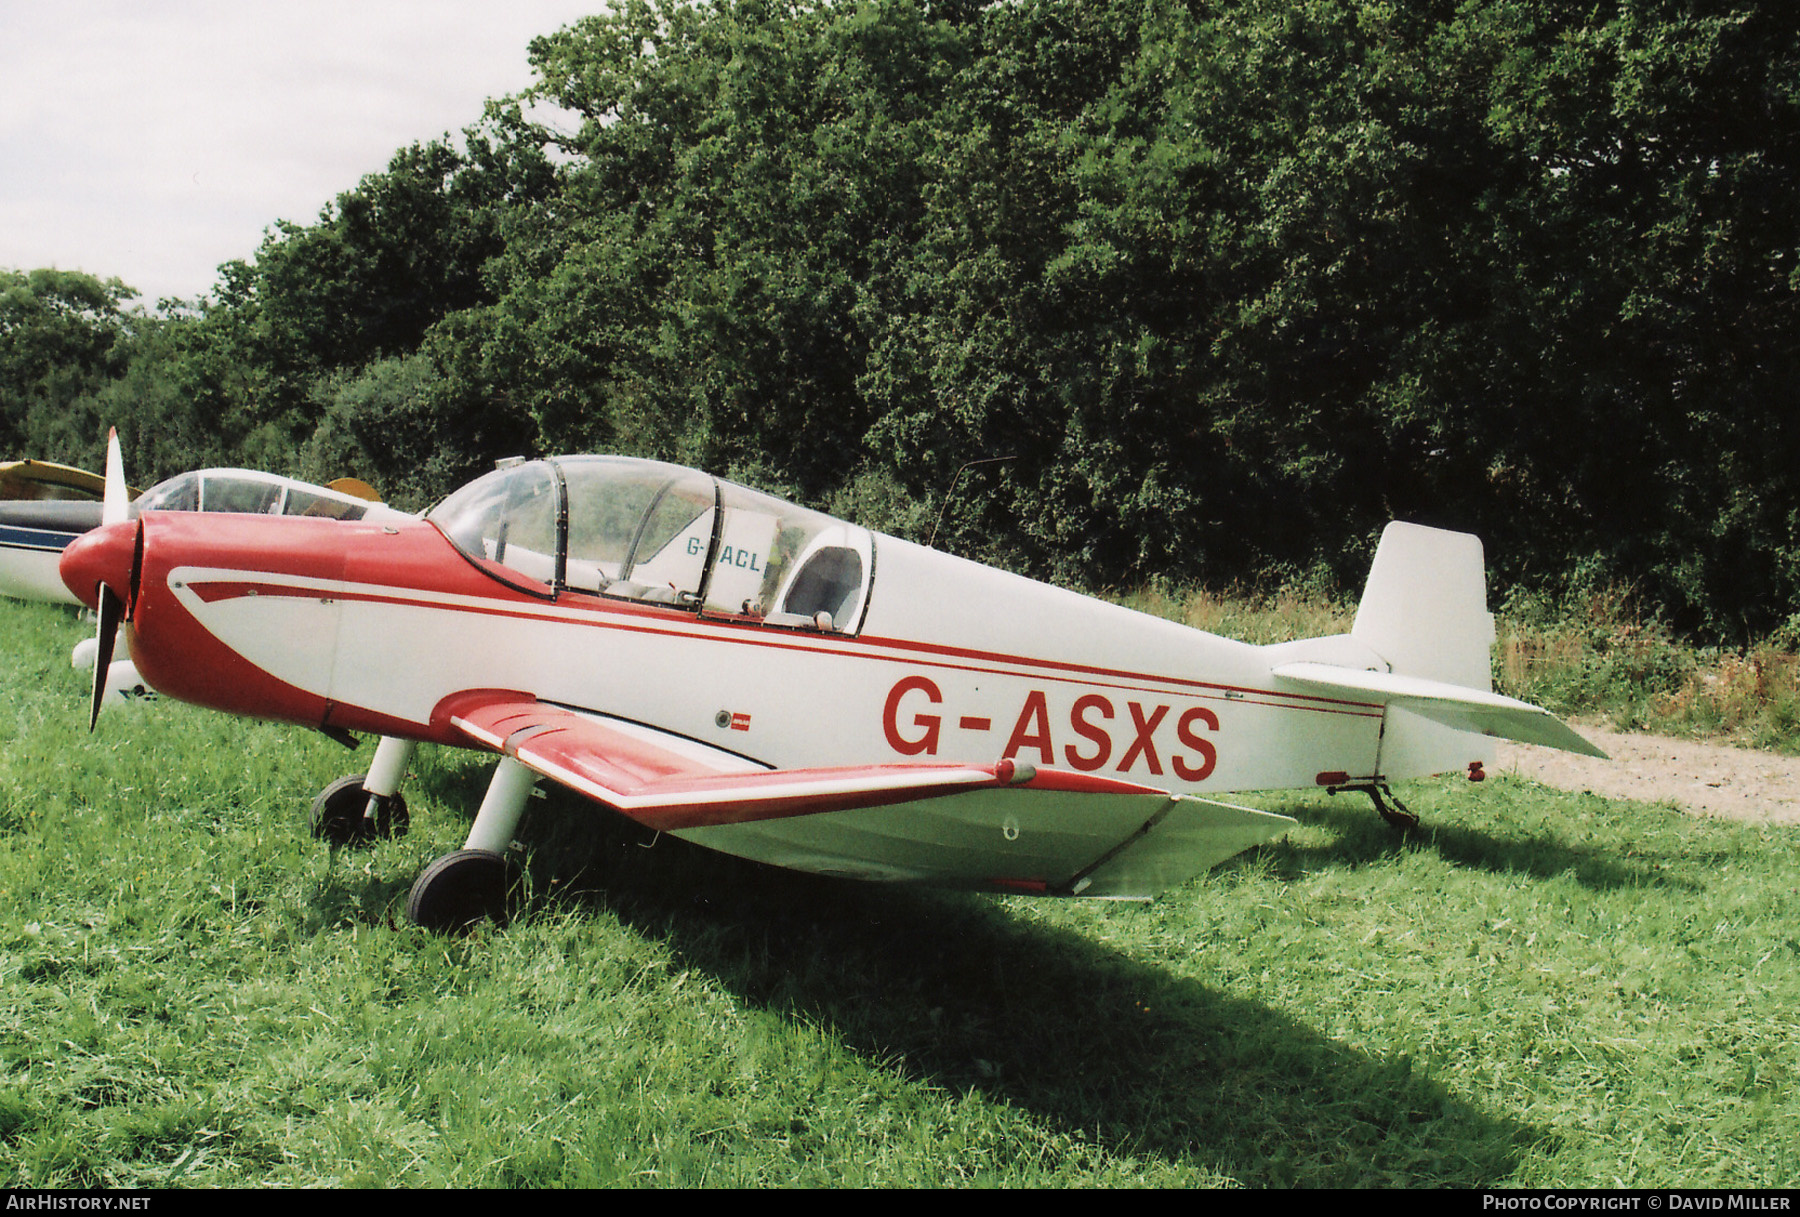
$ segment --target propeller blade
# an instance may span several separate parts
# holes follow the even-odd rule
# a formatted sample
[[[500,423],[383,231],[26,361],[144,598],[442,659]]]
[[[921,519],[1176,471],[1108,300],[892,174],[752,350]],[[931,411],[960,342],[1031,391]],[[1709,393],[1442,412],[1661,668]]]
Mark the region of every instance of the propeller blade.
[[[110,524],[128,518],[129,494],[126,484],[122,458],[116,428],[110,428],[106,461],[102,524]]]
[[[94,731],[100,711],[108,672],[112,659],[117,632],[124,612],[124,600],[110,587],[102,583],[99,587],[97,646],[90,707],[90,732]]]

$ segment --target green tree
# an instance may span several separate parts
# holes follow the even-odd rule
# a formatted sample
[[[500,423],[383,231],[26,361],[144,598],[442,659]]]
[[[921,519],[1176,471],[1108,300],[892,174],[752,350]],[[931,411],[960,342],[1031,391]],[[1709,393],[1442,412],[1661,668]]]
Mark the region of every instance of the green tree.
[[[235,387],[231,422],[240,435],[263,434],[277,456],[291,452],[318,424],[316,383],[417,351],[431,328],[446,317],[491,303],[496,297],[486,278],[488,264],[503,251],[509,214],[545,197],[556,175],[538,142],[518,139],[519,120],[497,109],[484,124],[465,133],[462,151],[443,141],[402,148],[383,173],[370,175],[327,207],[313,226],[280,222],[271,229],[253,259],[223,266],[220,284],[199,323],[198,335],[244,373]]]
[[[101,280],[80,272],[40,269],[27,272],[0,270],[0,450],[47,459],[82,461],[103,447],[103,437],[75,435],[66,418],[77,401],[93,393],[121,371],[124,347],[136,319],[122,307],[138,293],[116,279]],[[33,441],[50,445],[28,454],[23,449]]]
[[[1325,566],[1358,583],[1377,530],[1394,516],[1478,531],[1506,580],[1628,579],[1688,626],[1724,634],[1785,620],[1800,589],[1800,494],[1791,325],[1800,275],[1800,10],[1768,0],[1624,0],[1598,9],[1561,0],[1028,0],[1004,4],[915,0],[635,0],[532,43],[538,86],[516,102],[498,102],[462,144],[418,144],[335,201],[313,226],[277,225],[253,259],[226,265],[214,296],[180,315],[118,324],[108,356],[8,357],[5,424],[17,432],[37,399],[73,433],[117,415],[146,467],[205,450],[323,474],[356,471],[418,502],[503,454],[611,448],[733,471],[915,534],[937,519],[959,468],[985,459],[944,515],[948,546],[1080,582],[1257,578]],[[555,128],[527,121],[540,101],[562,109]],[[112,327],[102,300],[82,326]]]

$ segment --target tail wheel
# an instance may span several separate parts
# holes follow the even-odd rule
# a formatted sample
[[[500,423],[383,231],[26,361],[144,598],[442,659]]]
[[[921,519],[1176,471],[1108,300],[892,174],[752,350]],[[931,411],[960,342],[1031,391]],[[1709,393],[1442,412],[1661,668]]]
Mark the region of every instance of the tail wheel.
[[[376,813],[372,822],[366,814],[371,795],[363,788],[366,775],[356,774],[342,778],[323,789],[313,803],[309,818],[312,836],[334,846],[355,846],[368,844],[376,840],[404,835],[409,826],[409,815],[403,795],[376,796]]]
[[[407,903],[407,916],[413,923],[431,932],[458,933],[486,921],[500,927],[507,922],[509,897],[516,877],[514,868],[504,855],[490,851],[465,849],[442,856],[425,869],[414,884]]]

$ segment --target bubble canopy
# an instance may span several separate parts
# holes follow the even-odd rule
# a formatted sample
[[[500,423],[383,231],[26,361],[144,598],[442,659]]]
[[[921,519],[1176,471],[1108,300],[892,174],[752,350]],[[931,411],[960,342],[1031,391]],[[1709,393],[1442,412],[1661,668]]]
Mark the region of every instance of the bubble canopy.
[[[185,473],[153,486],[129,505],[133,517],[147,511],[190,511],[312,516],[344,520],[363,519],[373,504],[329,488],[301,483],[288,478],[248,469],[208,469]]]
[[[868,530],[691,469],[654,461],[614,456],[570,456],[509,464],[466,485],[429,512],[427,517],[476,567],[514,587],[551,599],[569,592],[778,626],[854,634],[864,617],[873,565],[873,539]]]

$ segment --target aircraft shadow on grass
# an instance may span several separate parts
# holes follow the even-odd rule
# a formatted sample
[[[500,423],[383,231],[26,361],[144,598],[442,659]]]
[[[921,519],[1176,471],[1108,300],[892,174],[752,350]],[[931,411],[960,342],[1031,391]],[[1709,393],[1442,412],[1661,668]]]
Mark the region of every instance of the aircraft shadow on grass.
[[[570,803],[527,818],[521,841],[528,851],[533,907],[605,911],[635,933],[665,943],[683,966],[704,971],[750,1005],[825,1028],[865,1059],[919,1083],[1031,1111],[1077,1143],[1088,1142],[1119,1156],[1148,1156],[1219,1172],[1250,1185],[1363,1186],[1420,1179],[1451,1186],[1479,1186],[1509,1177],[1548,1132],[1461,1099],[1406,1053],[1374,1054],[1333,1040],[1294,1015],[1128,957],[1084,935],[1034,922],[989,897],[795,874],[650,834],[621,817],[589,814],[575,797],[554,790],[548,801]],[[419,794],[454,808],[483,780],[475,768],[441,768],[418,776]],[[320,895],[334,905],[398,900],[405,884],[364,879],[359,890]],[[1195,951],[1229,948],[1197,941]]]
[[[1306,824],[1328,828],[1332,839],[1317,845],[1295,845],[1290,838],[1272,843],[1258,854],[1282,878],[1293,881],[1327,868],[1373,864],[1407,850],[1429,850],[1460,868],[1549,879],[1566,875],[1593,892],[1658,886],[1697,891],[1698,885],[1658,868],[1655,857],[1641,854],[1626,858],[1607,850],[1574,844],[1553,832],[1528,833],[1515,826],[1502,830],[1453,823],[1427,808],[1423,827],[1401,834],[1372,817],[1360,800],[1311,801],[1284,804],[1280,810]],[[1481,813],[1498,825],[1504,813],[1504,802],[1498,797],[1484,796]]]

